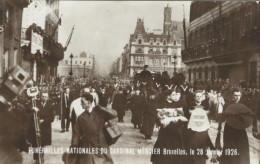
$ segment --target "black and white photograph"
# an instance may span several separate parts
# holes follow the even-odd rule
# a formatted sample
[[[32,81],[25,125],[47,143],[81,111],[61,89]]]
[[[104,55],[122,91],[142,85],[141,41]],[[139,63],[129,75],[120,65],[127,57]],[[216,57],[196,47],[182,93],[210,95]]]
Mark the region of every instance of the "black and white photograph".
[[[260,1],[213,1],[209,0],[201,1],[124,1],[54,0],[0,0],[0,164],[260,164]]]

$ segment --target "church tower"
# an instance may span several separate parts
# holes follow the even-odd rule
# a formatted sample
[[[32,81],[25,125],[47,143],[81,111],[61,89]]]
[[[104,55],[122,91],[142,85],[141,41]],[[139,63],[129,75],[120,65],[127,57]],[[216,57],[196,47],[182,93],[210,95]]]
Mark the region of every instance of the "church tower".
[[[170,32],[171,20],[171,8],[167,5],[168,6],[164,8],[164,15],[163,30],[163,34],[168,34],[169,36]]]

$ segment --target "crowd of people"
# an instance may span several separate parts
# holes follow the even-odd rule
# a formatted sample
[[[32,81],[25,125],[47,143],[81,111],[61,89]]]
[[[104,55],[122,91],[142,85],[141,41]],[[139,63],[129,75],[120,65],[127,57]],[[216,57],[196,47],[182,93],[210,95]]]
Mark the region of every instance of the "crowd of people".
[[[120,81],[112,81],[109,79],[95,79],[83,84],[69,83],[65,85],[47,86],[38,86],[39,90],[36,107],[32,107],[31,103],[33,98],[27,96],[26,90],[13,104],[13,112],[18,119],[23,120],[22,129],[19,133],[19,138],[14,139],[15,146],[21,151],[25,151],[29,141],[33,147],[37,147],[34,119],[32,113],[37,112],[39,117],[41,136],[41,147],[47,146],[52,144],[52,137],[51,124],[56,118],[60,120],[61,126],[60,132],[65,133],[72,130],[72,138],[71,147],[84,147],[93,148],[108,147],[106,136],[103,131],[105,122],[113,118],[117,118],[117,123],[123,123],[126,110],[131,112],[131,122],[134,128],[144,135],[144,139],[148,140],[152,137],[155,126],[159,127],[158,137],[154,145],[154,149],[187,150],[188,156],[181,154],[174,155],[152,154],[151,161],[153,164],[166,163],[196,163],[201,164],[205,163],[207,156],[205,155],[191,154],[187,149],[201,150],[203,154],[207,147],[213,150],[219,148],[211,140],[208,134],[209,126],[211,122],[217,122],[221,124],[225,119],[225,115],[223,114],[230,104],[239,103],[243,104],[249,108],[254,114],[254,123],[256,123],[256,115],[259,115],[259,89],[246,87],[242,82],[239,87],[235,87],[230,84],[228,78],[224,81],[220,79],[213,82],[207,81],[205,82],[197,81],[193,84],[186,82],[182,74],[175,74],[171,79],[166,71],[162,75],[156,74],[154,77],[146,67],[141,73],[136,75],[134,80],[130,82]],[[237,164],[244,164],[249,163],[249,151],[248,140],[245,129],[238,130],[226,123],[224,134],[224,148],[235,149],[242,152],[240,155],[235,157],[226,155],[219,159],[220,163]],[[113,163],[110,153],[101,155],[99,153],[81,156],[70,163]],[[196,118],[192,113],[199,113],[203,114],[206,110],[205,116],[209,119],[204,119],[203,125],[205,126],[203,130],[194,128],[192,122]],[[36,163],[43,162],[45,158],[39,158],[39,154],[35,153],[33,157]],[[231,132],[238,134],[235,136],[225,135]],[[216,160],[217,156],[213,153],[212,160]],[[197,112],[198,108],[204,109],[201,112]]]

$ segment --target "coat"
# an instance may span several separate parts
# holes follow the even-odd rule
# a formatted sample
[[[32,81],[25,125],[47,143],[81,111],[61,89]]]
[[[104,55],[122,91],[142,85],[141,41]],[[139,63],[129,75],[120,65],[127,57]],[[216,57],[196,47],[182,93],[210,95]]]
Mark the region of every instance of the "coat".
[[[141,125],[142,123],[142,121],[143,117],[142,119],[143,114],[142,114],[146,104],[144,96],[140,95],[134,95],[132,99],[132,103],[131,101],[132,107],[132,115],[131,122],[135,125]]]
[[[245,129],[237,129],[233,128],[226,123],[225,124],[223,135],[223,153],[220,160],[220,164],[248,164],[250,163],[249,148],[249,143],[247,133]],[[229,151],[231,153],[235,151],[236,151],[240,154],[238,155],[232,155],[227,153],[227,154],[224,152]],[[232,102],[225,104],[224,109],[225,110]]]
[[[164,155],[163,153],[163,149],[172,150],[178,150],[176,149],[184,150],[185,148],[183,135],[183,131],[185,127],[185,123],[184,123],[180,121],[176,123],[171,122],[168,126],[164,127],[166,128],[161,127],[158,133],[158,137],[155,143],[154,148],[155,149],[160,149],[160,154],[152,154],[151,158],[151,162],[154,164],[182,164],[185,157],[187,156],[179,154],[175,155]],[[163,107],[166,108],[178,108],[183,107],[184,110],[185,108],[185,104],[183,101],[173,102],[171,103],[166,100],[163,103]]]
[[[99,101],[99,105],[103,107],[107,107],[108,102],[109,98],[109,96],[107,92],[104,93],[104,94],[100,92],[98,92]]]
[[[38,115],[39,119],[43,119],[45,121],[42,123],[40,123],[40,128],[41,140],[42,146],[51,145],[52,143],[52,132],[51,123],[53,122],[54,118],[54,112],[53,105],[51,104],[49,100],[48,100],[43,108],[42,104],[39,102],[37,102],[37,106],[39,109]],[[28,133],[28,140],[34,145],[36,145],[36,138],[35,127],[33,113],[32,111],[31,117],[29,122]]]
[[[116,115],[109,115],[100,110],[100,106],[96,106],[91,113],[87,113],[89,112],[87,110],[80,115],[77,120],[74,128],[74,132],[72,140],[72,147],[85,148],[89,150],[94,149],[94,153],[78,154],[76,164],[92,164],[96,163],[101,164],[112,164],[113,162],[109,149],[109,148],[106,137],[104,131],[105,122],[117,116]],[[106,149],[108,153],[102,153],[100,152],[100,148]]]
[[[68,119],[69,117],[70,112],[70,108],[71,102],[72,102],[74,98],[73,99],[73,95],[70,91],[69,96],[68,100],[67,97],[66,98],[65,93],[62,93],[62,110],[60,114],[61,114],[61,118],[64,119]]]
[[[156,109],[157,104],[156,100],[149,100],[149,101],[144,109],[143,116],[143,122],[140,132],[145,135],[150,136],[152,136],[154,128],[155,122],[156,124],[157,113]]]
[[[117,111],[118,117],[121,117],[125,115],[126,105],[126,98],[124,94],[122,93],[119,93],[115,94],[112,105],[112,108]]]

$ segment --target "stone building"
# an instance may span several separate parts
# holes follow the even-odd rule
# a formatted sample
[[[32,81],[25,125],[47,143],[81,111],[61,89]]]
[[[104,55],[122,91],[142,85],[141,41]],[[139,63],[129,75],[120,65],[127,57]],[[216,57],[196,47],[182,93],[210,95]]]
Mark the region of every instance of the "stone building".
[[[160,72],[167,71],[170,76],[172,76],[174,71],[180,72],[182,69],[181,52],[184,47],[184,38],[183,23],[181,22],[171,20],[171,9],[168,5],[164,10],[164,14],[163,31],[158,29],[151,31],[146,30],[144,23],[144,20],[138,18],[135,29],[133,34],[130,35],[129,43],[125,45],[121,58],[122,63],[121,70],[118,70],[122,78],[133,77],[135,73],[140,72],[143,68],[144,64],[149,66],[148,70],[155,72]]]
[[[57,27],[61,24],[61,20],[59,16],[59,0],[34,0],[28,7],[24,9],[23,17],[22,30],[22,44],[21,42],[23,59],[22,62],[22,66],[26,71],[30,73],[35,81],[48,81],[52,77],[57,77],[57,70],[58,62],[64,58],[64,49],[62,45],[58,41],[58,34],[59,28]]]
[[[29,5],[31,1],[29,0],[1,0],[0,3],[0,78],[3,77],[4,73],[5,73],[13,67],[19,64],[21,64],[21,48],[20,44],[21,40],[21,29],[22,19],[23,9]]]
[[[237,2],[233,1],[213,2],[208,2],[192,2],[190,9],[190,21],[188,43],[188,49],[182,52],[183,61],[188,67],[188,72],[186,76],[189,81],[193,82],[196,80],[203,80],[210,79],[213,81],[218,78],[225,79],[230,79],[231,83],[238,84],[242,80],[246,80],[252,86],[260,86],[260,7],[259,3],[253,2]]]
[[[80,56],[74,56],[72,59],[72,69],[73,77],[80,78],[84,77],[84,73],[85,73],[85,77],[91,77],[94,75],[95,65],[95,56],[92,54],[84,52],[83,52],[78,55]],[[69,74],[71,70],[71,60],[70,58],[66,58],[59,62],[58,71],[58,75],[61,76],[65,76],[65,77],[69,76]]]

